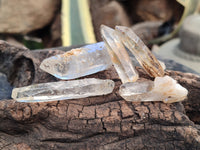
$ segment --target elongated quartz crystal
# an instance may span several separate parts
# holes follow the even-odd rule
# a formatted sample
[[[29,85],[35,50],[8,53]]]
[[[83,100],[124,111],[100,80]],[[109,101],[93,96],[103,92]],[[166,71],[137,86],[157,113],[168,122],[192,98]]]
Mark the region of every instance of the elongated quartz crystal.
[[[151,77],[160,77],[164,76],[164,71],[160,64],[156,58],[150,51],[147,47],[142,41],[130,28],[122,26],[116,26],[115,29],[117,31],[117,35],[118,33],[120,39],[125,46],[126,47],[131,51],[136,58],[140,64]]]
[[[184,100],[187,96],[188,92],[187,89],[186,89],[176,82],[177,81],[168,76],[163,76],[165,77],[156,77],[154,81],[148,81],[150,80],[144,81],[139,81],[126,83],[121,85],[119,92],[122,97],[126,100],[128,101],[139,102],[144,101],[142,102],[149,101],[162,101],[165,103],[171,103],[180,101]]]
[[[108,94],[112,92],[114,88],[114,82],[111,80],[104,80],[92,78],[86,78],[86,79],[67,81],[53,82],[38,84],[28,86],[20,88],[17,88],[13,89],[12,94],[12,98],[15,99],[20,102],[42,102],[59,100],[76,99],[88,97],[93,96],[104,95]]]
[[[65,53],[61,55],[52,56],[52,57],[46,59],[41,63],[40,68],[45,71],[60,79],[65,79],[65,80],[69,79],[73,79],[77,78],[91,74],[101,71],[102,71],[108,68],[112,65],[112,63],[108,54],[104,47],[104,43],[103,42],[99,42],[99,43],[89,45],[76,49],[74,49]]]
[[[116,70],[119,76],[122,81],[122,83],[131,82],[135,82],[138,78],[138,74],[134,67],[128,54],[125,48],[121,42],[115,30],[104,25],[101,25],[101,34],[104,41],[109,54],[110,54],[111,59]]]

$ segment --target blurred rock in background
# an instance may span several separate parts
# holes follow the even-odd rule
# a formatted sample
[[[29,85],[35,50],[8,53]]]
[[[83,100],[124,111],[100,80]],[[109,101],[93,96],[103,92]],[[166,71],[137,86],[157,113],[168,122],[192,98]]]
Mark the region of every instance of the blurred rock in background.
[[[23,45],[31,49],[46,48],[62,46],[62,42],[61,38],[62,32],[62,25],[61,20],[62,16],[61,11],[61,0],[45,0],[41,1],[37,0],[34,1],[30,0],[13,0],[5,1],[7,0],[2,0],[0,4],[0,39],[5,40],[17,45]],[[104,24],[113,27],[116,25],[122,25],[130,27],[138,23],[142,23],[146,21],[154,21],[156,24],[151,24],[144,34],[143,33],[144,25],[140,32],[140,27],[136,27],[136,32],[146,36],[140,37],[145,40],[150,40],[157,35],[158,24],[170,20],[172,17],[177,23],[179,20],[183,12],[183,7],[175,0],[109,0],[103,0],[99,1],[95,0],[89,0],[90,4],[90,9],[94,31],[97,41],[102,41],[101,37],[99,33],[99,28],[101,24]],[[152,31],[148,29],[153,29],[153,33]],[[149,26],[146,23],[145,26]],[[148,36],[144,35],[148,33]],[[149,35],[152,33],[154,35]]]
[[[36,42],[34,39],[36,38],[45,39],[46,36],[51,36],[50,40],[51,39],[52,39],[56,41],[56,35],[54,32],[54,27],[52,27],[55,22],[57,14],[60,10],[60,2],[59,0],[53,1],[55,0],[33,0],[35,1],[29,0],[13,0],[5,1],[7,0],[2,0],[0,4],[0,38],[4,40],[12,42],[13,40],[13,44],[21,45],[18,43],[21,42],[23,46],[24,45],[29,47],[30,46],[25,44],[26,39],[24,39],[24,35],[28,35],[31,37],[29,38],[34,37],[31,41]],[[46,48],[49,44],[47,43],[43,43]],[[12,37],[16,38],[11,41],[10,41],[11,37]],[[50,46],[54,45],[50,44]],[[33,47],[34,49],[34,44]]]
[[[94,29],[96,36],[97,41],[101,41],[102,39],[100,33],[100,25],[103,24],[104,24],[110,27],[114,28],[116,25],[131,26],[130,19],[123,6],[117,1],[112,1],[108,0],[106,1],[102,1],[90,0],[90,6],[91,10],[92,20],[94,27]]]
[[[183,8],[180,4],[175,1],[177,0],[150,0],[152,1],[146,0],[135,0],[133,1],[128,1],[129,5],[126,5],[126,6],[129,11],[131,15],[131,20],[132,18],[133,22],[150,21],[162,21],[164,22],[169,20],[173,17],[178,21],[182,15],[183,9]]]
[[[55,13],[58,8],[59,1],[49,0],[33,0],[35,1],[29,0],[19,0],[21,1],[15,0],[8,0],[10,1],[2,0],[0,6],[0,31],[1,33],[22,34],[26,34],[30,32],[35,30],[40,29],[47,25],[53,20]]]
[[[169,59],[171,59],[196,71],[199,73],[200,73],[200,43],[200,29],[199,31],[200,23],[200,15],[199,15],[195,14],[197,15],[192,15],[187,17],[184,21],[180,30],[179,34],[179,38],[176,38],[168,41],[161,45],[159,50],[154,52],[156,52],[156,53],[164,58]]]

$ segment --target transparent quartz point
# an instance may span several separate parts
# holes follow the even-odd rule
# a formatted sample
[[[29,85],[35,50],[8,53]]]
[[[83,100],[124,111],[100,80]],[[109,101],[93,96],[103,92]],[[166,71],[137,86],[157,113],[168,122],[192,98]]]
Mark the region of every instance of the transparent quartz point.
[[[168,76],[163,76],[165,77],[156,77],[154,81],[148,81],[150,80],[143,81],[139,81],[126,83],[121,85],[120,88],[119,92],[120,94],[125,100],[130,101],[136,102],[155,101],[162,101],[165,103],[169,103],[178,102],[184,100],[187,96],[188,92],[187,89],[186,89],[176,82],[177,81]]]
[[[69,79],[73,79],[92,74],[97,72],[102,71],[108,68],[112,65],[112,63],[108,54],[104,47],[104,43],[102,42],[98,42],[100,43],[91,44],[77,49],[73,49],[61,55],[52,56],[52,57],[46,59],[41,63],[40,68],[45,71],[60,79],[65,79],[65,80]]]
[[[164,71],[160,64],[156,58],[150,51],[148,48],[142,41],[130,28],[122,26],[116,26],[115,29],[120,38],[120,39],[125,46],[126,47],[131,51],[136,58],[140,64],[151,77],[160,77],[164,76]]]
[[[116,35],[116,31],[111,28],[104,25],[101,25],[101,34],[105,44],[105,46],[109,53],[113,64],[122,82],[122,83],[131,82],[135,82],[138,78],[138,74],[134,67],[128,54],[125,48],[121,42],[117,34]]]
[[[92,96],[105,95],[113,92],[114,86],[114,81],[110,80],[104,80],[92,78],[87,78],[85,79],[77,80],[65,81],[53,82],[37,84],[24,87],[18,88],[13,89],[12,94],[12,98],[15,99],[20,102],[43,102],[59,100],[76,99],[88,97]]]

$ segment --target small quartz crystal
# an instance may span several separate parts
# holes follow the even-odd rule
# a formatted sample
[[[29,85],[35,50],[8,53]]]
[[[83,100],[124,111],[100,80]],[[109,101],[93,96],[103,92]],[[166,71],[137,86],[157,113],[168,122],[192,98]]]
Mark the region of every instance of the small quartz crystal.
[[[104,47],[104,44],[105,43],[102,42],[98,43],[89,45],[76,49],[74,49],[65,53],[61,55],[59,55],[53,56],[44,60],[43,61],[40,66],[41,69],[58,78],[61,79],[67,80],[68,79],[73,79],[92,74],[97,72],[102,71],[108,68],[112,65],[112,63],[108,54]]]
[[[155,101],[162,101],[165,103],[169,103],[178,102],[184,100],[187,96],[188,92],[187,89],[186,89],[176,82],[177,81],[168,76],[163,76],[165,77],[156,77],[154,81],[147,80],[143,81],[139,81],[126,83],[121,85],[119,92],[120,94],[125,100],[130,101],[136,102]]]
[[[136,34],[130,28],[122,26],[116,26],[115,29],[120,39],[127,49],[129,49],[133,54],[136,58],[140,64],[151,77],[160,77],[164,76],[164,71],[158,60],[156,58],[150,51],[148,48]]]
[[[94,96],[105,95],[111,93],[112,93],[115,83],[111,80],[104,80],[92,78],[86,78],[86,79],[67,81],[51,82],[32,85],[24,87],[18,88],[13,89],[12,94],[12,98],[15,99],[20,102],[42,102],[59,100],[76,99]]]
[[[138,78],[138,74],[134,67],[128,54],[125,48],[121,42],[115,30],[104,25],[101,25],[101,34],[103,39],[105,43],[105,47],[107,48],[108,52],[109,53],[113,64],[122,82],[122,83],[131,82],[135,82]]]

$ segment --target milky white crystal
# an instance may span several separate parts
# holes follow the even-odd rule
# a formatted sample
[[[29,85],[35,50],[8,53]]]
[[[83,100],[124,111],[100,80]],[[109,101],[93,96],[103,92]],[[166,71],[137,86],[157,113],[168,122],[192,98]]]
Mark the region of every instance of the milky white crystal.
[[[97,72],[102,71],[108,68],[112,65],[112,63],[108,54],[104,47],[104,43],[102,42],[101,42],[89,45],[69,51],[61,55],[52,56],[52,57],[46,59],[41,63],[40,68],[45,71],[60,79],[73,79],[92,74]]]
[[[158,61],[160,64],[163,70],[167,69],[166,68],[166,66],[164,62],[159,60]]]
[[[156,77],[154,81],[147,80],[145,81],[139,81],[126,83],[121,85],[119,92],[120,94],[125,100],[130,101],[136,102],[147,101],[162,101],[165,103],[171,103],[180,101],[184,100],[187,96],[188,92],[187,89],[186,89],[176,82],[177,81],[168,76],[163,76],[165,77]]]
[[[59,100],[76,99],[88,97],[92,96],[105,95],[113,92],[114,86],[114,82],[111,80],[104,80],[92,78],[86,78],[86,79],[67,81],[51,82],[32,85],[24,87],[18,88],[13,89],[12,94],[12,98],[15,99],[20,102],[42,102]]]
[[[132,29],[127,27],[121,26],[116,26],[115,29],[120,39],[125,46],[126,47],[131,51],[136,58],[140,64],[151,77],[160,77],[164,76],[164,71],[162,67],[156,58],[150,51],[148,48],[142,41],[133,31]]]
[[[121,42],[121,41],[116,33],[116,31],[104,25],[101,25],[101,34],[105,44],[106,49],[107,47],[108,53],[109,53],[113,64],[122,82],[122,83],[131,82],[135,82],[138,78],[138,74],[134,67],[128,54],[125,48]]]

